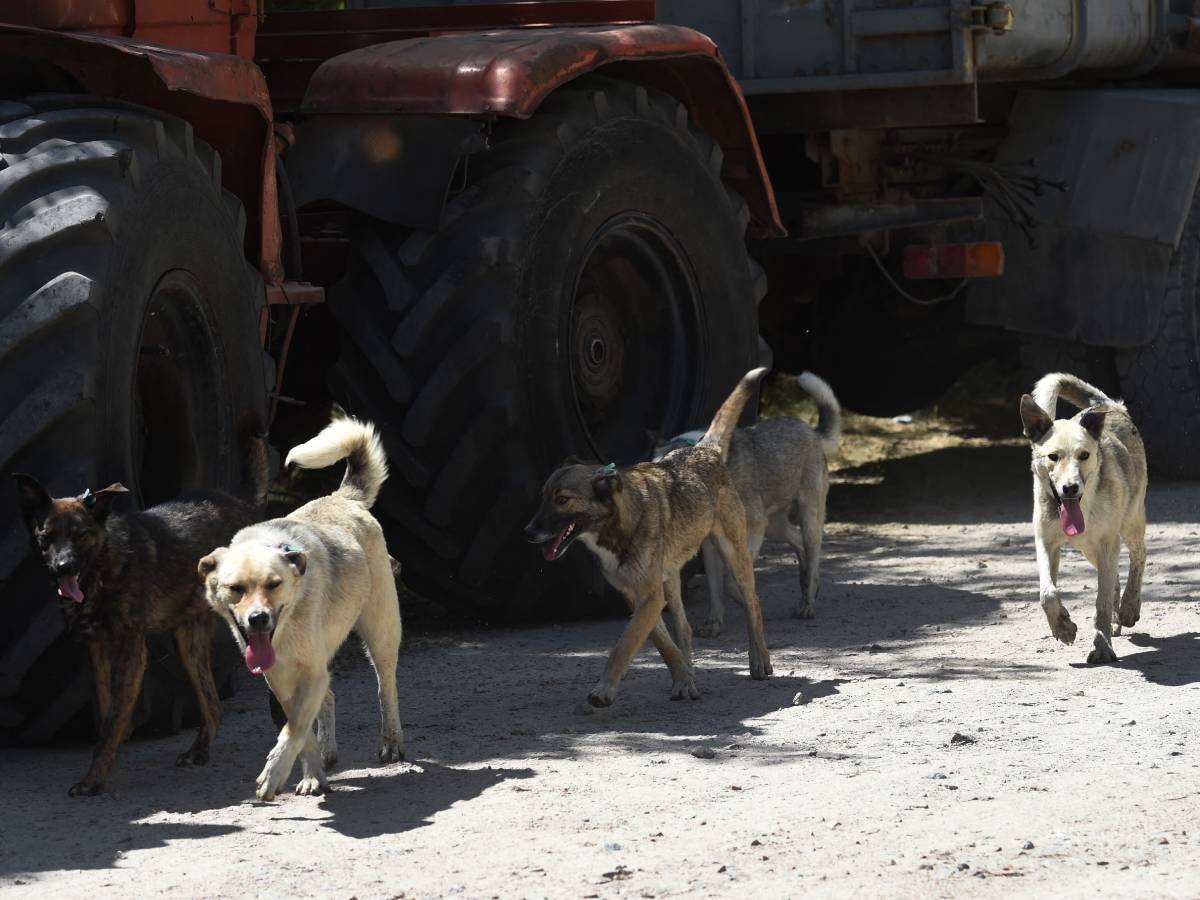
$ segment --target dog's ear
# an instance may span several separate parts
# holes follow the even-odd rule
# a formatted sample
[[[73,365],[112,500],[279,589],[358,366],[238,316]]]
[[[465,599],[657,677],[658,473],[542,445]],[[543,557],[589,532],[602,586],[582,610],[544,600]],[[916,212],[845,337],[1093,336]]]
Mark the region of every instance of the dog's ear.
[[[1085,430],[1090,434],[1093,439],[1099,440],[1104,426],[1106,416],[1108,410],[1104,408],[1093,408],[1084,412],[1080,418],[1080,423]]]
[[[199,560],[197,568],[199,575],[205,582],[219,564],[222,557],[227,551],[227,547],[219,547],[206,556]]]
[[[615,492],[621,491],[621,477],[614,464],[610,463],[597,469],[592,479],[592,483],[595,496],[598,500],[605,501],[611,500]]]
[[[575,465],[580,465],[593,464],[596,462],[583,459],[574,454],[570,454],[561,461],[557,468],[560,469]]]
[[[1051,416],[1039,406],[1029,394],[1024,394],[1021,399],[1020,406],[1020,412],[1024,433],[1034,444],[1041,441],[1053,426],[1053,421]]]
[[[303,576],[307,568],[307,556],[305,552],[301,550],[293,548],[284,548],[283,553],[284,557],[298,576]]]
[[[34,523],[44,520],[52,505],[52,499],[34,476],[21,473],[12,473],[17,486],[22,516],[32,529]]]
[[[116,499],[129,493],[129,489],[119,483],[114,483],[95,492],[87,491],[81,499],[84,506],[90,511],[97,522],[102,524],[111,512],[113,503]]]

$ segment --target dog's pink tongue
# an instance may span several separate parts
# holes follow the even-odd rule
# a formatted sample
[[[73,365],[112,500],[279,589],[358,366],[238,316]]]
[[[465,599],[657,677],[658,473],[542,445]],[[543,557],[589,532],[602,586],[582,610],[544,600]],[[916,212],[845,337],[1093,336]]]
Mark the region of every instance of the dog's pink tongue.
[[[269,634],[260,632],[247,635],[247,645],[244,655],[246,665],[252,674],[262,675],[275,664],[275,655]]]
[[[80,588],[77,576],[63,576],[58,579],[58,593],[60,597],[71,599],[78,604],[84,603],[84,596]]]
[[[1060,509],[1060,524],[1065,534],[1069,537],[1073,537],[1083,533],[1085,529],[1085,523],[1079,499],[1063,499]]]
[[[542,545],[542,550],[545,561],[554,561],[557,557],[558,551],[566,535],[569,526],[565,526],[552,540],[547,542]]]

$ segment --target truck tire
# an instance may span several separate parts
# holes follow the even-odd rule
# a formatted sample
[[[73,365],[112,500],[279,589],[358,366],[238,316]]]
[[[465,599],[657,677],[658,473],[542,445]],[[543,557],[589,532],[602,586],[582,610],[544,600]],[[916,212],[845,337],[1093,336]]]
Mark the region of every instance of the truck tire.
[[[247,264],[241,247],[245,220],[240,204],[221,188],[219,159],[182,120],[112,101],[83,97],[44,96],[20,102],[0,101],[0,471],[33,473],[57,496],[119,480],[131,488],[137,504],[150,505],[197,486],[236,488],[241,482],[240,434],[265,422],[266,391],[255,317],[261,294],[256,274]],[[65,633],[49,579],[32,555],[13,487],[0,487],[0,599],[6,622],[0,633],[0,737],[31,742],[90,730],[91,675],[81,643]],[[145,731],[178,730],[196,708],[190,687],[168,639],[151,642],[150,663],[136,721]],[[237,657],[226,633],[213,645],[216,682],[228,690]]]
[[[402,233],[372,225],[358,235],[348,276],[330,295],[331,308],[344,330],[344,349],[332,377],[333,392],[344,407],[379,424],[394,469],[377,506],[408,585],[428,595],[465,604],[492,618],[582,615],[603,609],[602,581],[582,548],[551,565],[521,539],[519,528],[533,514],[541,482],[568,454],[622,463],[648,458],[652,431],[670,435],[703,425],[733,385],[759,358],[756,306],[766,281],[745,250],[746,203],[721,181],[722,151],[712,139],[689,125],[686,108],[664,93],[611,79],[587,78],[553,94],[531,120],[497,122],[487,150],[468,159],[463,188],[450,200],[437,233]]]
[[[1157,477],[1189,479],[1200,478],[1200,454],[1196,449],[1200,439],[1200,272],[1200,194],[1199,190],[1194,198],[1179,246],[1171,258],[1158,333],[1148,345],[1117,353],[1118,374],[1128,408],[1144,439],[1151,473]]]

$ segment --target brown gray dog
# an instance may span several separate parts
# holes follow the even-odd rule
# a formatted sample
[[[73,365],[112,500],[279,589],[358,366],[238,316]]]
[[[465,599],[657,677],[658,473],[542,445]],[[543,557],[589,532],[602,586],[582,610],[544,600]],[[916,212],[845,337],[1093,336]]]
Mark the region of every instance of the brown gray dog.
[[[734,432],[726,463],[746,511],[749,548],[753,559],[757,559],[765,539],[789,543],[797,555],[800,585],[799,600],[793,614],[799,618],[813,618],[818,585],[829,481],[827,455],[839,446],[841,431],[841,407],[828,383],[810,372],[803,372],[796,381],[817,403],[818,423],[815,429],[799,419],[785,416],[774,417]],[[708,620],[695,631],[705,637],[719,636],[724,624],[724,595],[736,596],[736,588],[728,579],[713,538],[705,540],[702,551],[710,609]],[[679,447],[694,444],[703,434],[689,431],[656,450],[656,459]]]
[[[1077,630],[1060,599],[1056,584],[1062,547],[1069,544],[1082,552],[1098,571],[1095,634],[1088,663],[1109,663],[1117,658],[1112,646],[1114,612],[1120,626],[1133,627],[1140,615],[1142,577],[1146,563],[1145,530],[1146,458],[1142,441],[1123,404],[1073,375],[1054,373],[1039,379],[1032,394],[1022,396],[1020,410],[1025,435],[1031,440],[1033,453],[1034,526],[1041,601],[1053,635],[1064,644],[1072,644]],[[1053,418],[1059,396],[1083,410],[1070,420]],[[1129,550],[1129,572],[1123,597],[1120,593],[1119,556],[1122,541]]]
[[[587,697],[592,706],[609,706],[633,657],[650,636],[673,675],[672,699],[699,698],[692,672],[691,634],[680,592],[680,569],[712,534],[747,610],[751,677],[762,680],[772,673],[747,542],[745,510],[724,462],[737,420],[765,370],[759,367],[746,375],[718,411],[698,445],[670,452],[662,460],[617,470],[615,466],[568,464],[555,471],[543,485],[541,506],[525,530],[531,541],[542,545],[546,561],[557,560],[577,538],[599,559],[606,579],[625,597],[633,613],[630,622],[609,656],[604,673]],[[669,606],[676,628],[678,645],[670,638],[660,615]]]

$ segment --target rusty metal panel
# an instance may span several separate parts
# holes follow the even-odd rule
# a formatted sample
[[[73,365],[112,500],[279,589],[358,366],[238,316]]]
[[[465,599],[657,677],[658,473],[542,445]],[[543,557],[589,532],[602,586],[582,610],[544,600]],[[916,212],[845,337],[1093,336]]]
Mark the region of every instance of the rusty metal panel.
[[[753,230],[760,236],[785,234],[743,95],[725,68],[712,41],[695,31],[675,26],[637,25],[562,29],[556,28],[452,34],[378,44],[325,61],[311,78],[302,107],[307,114],[392,113],[529,118],[551,91],[579,76],[602,67],[615,76],[652,85],[676,96],[688,109],[698,127],[708,131],[726,152],[724,173],[742,193],[751,208]]]

